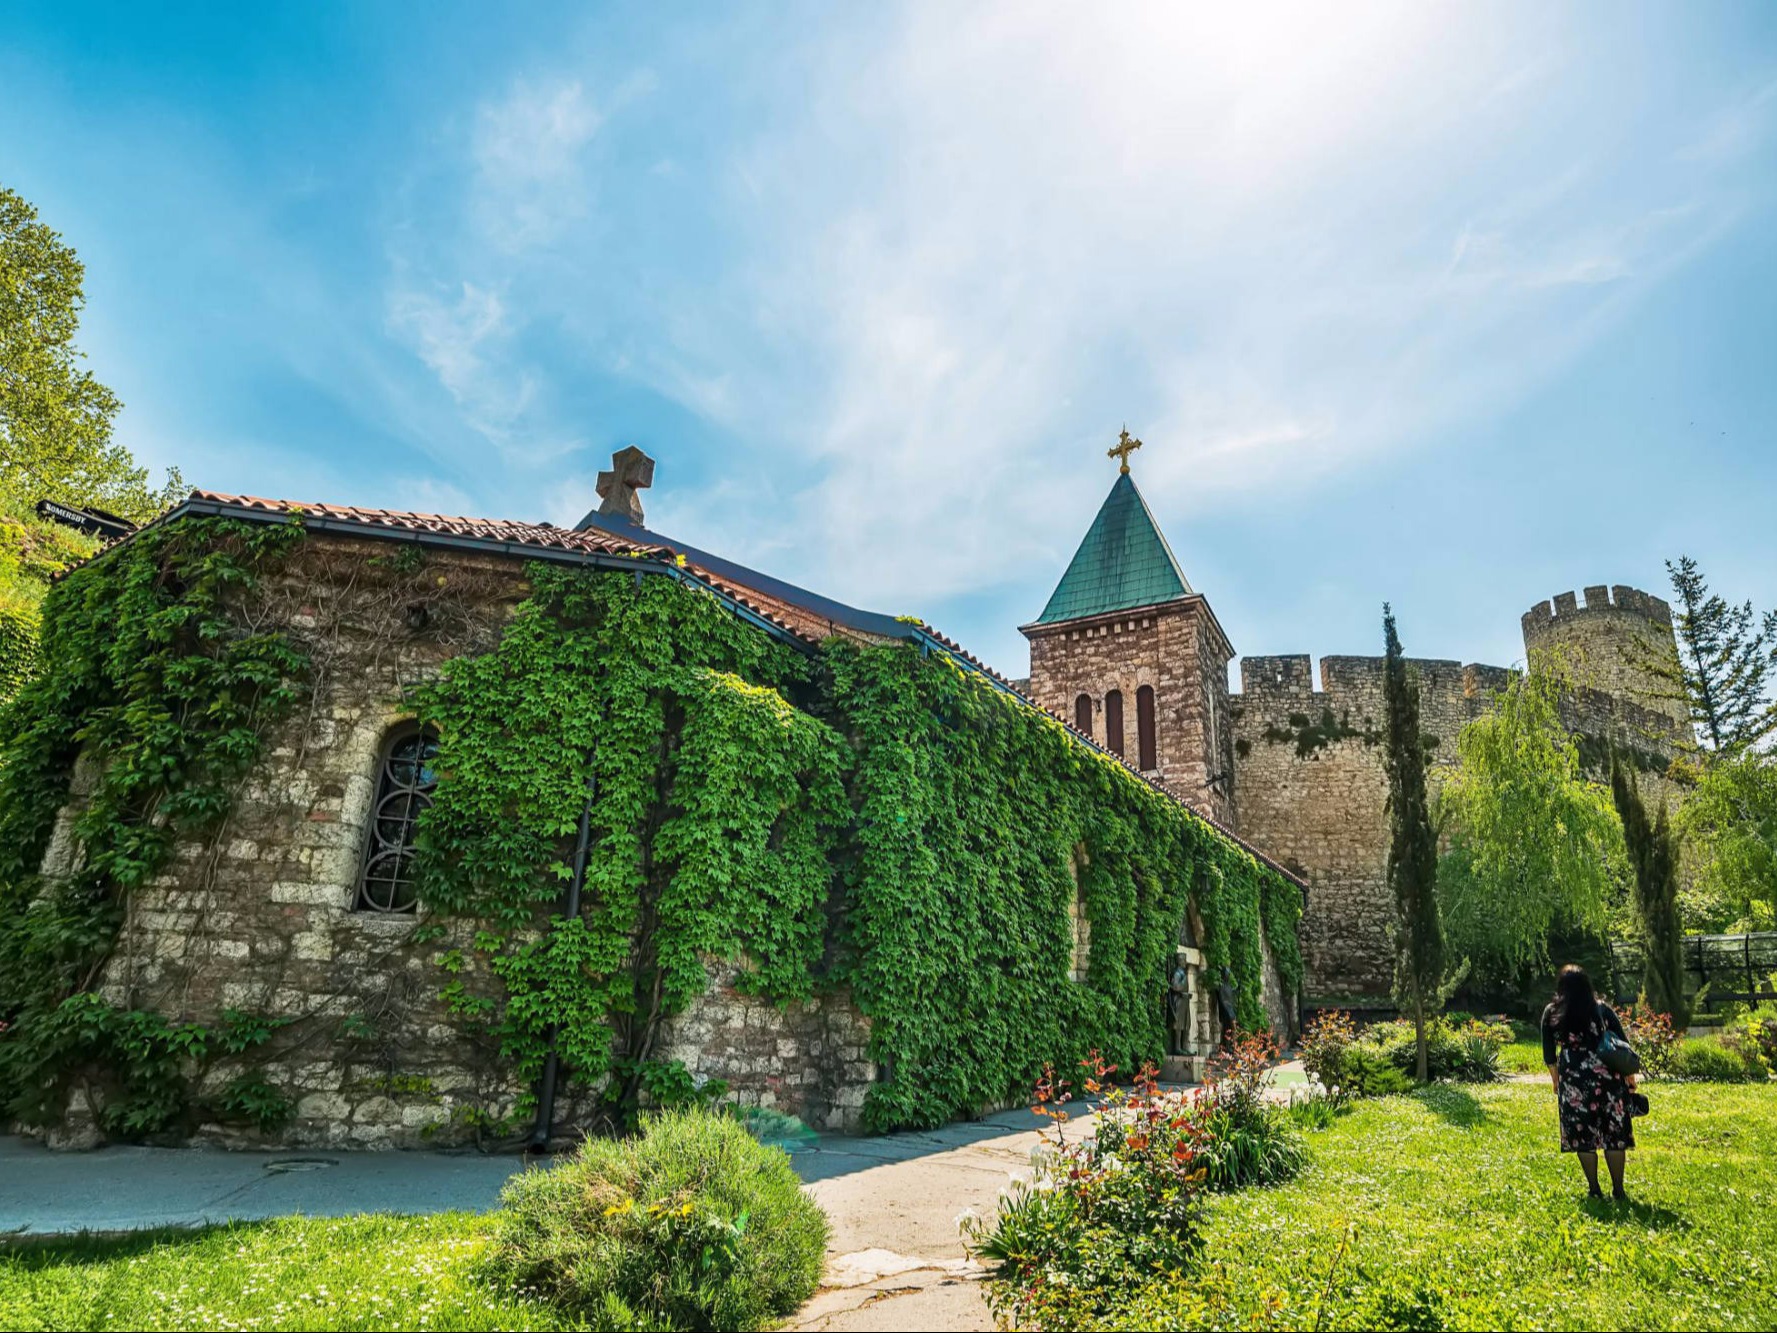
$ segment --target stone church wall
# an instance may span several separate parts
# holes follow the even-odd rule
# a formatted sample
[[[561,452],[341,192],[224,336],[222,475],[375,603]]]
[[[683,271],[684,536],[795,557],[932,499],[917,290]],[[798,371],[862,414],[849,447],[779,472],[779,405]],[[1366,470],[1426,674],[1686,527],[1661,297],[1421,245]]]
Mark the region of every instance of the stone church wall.
[[[524,1089],[506,1075],[492,1039],[465,1034],[439,992],[454,979],[469,999],[493,997],[498,985],[473,947],[475,922],[351,911],[381,751],[390,728],[408,718],[400,702],[409,686],[456,654],[484,650],[528,590],[517,562],[433,552],[420,576],[400,574],[390,543],[315,536],[304,543],[266,601],[300,638],[314,660],[313,701],[271,734],[222,831],[209,842],[181,844],[163,874],[136,893],[100,990],[115,1005],[158,1009],[174,1020],[214,1024],[233,1008],[289,1020],[253,1058],[252,1072],[292,1097],[296,1115],[274,1142],[313,1147],[393,1147],[463,1141],[510,1112]],[[868,1024],[843,995],[783,1009],[736,992],[733,966],[713,962],[711,988],[663,1031],[666,1048],[698,1076],[725,1078],[737,1103],[770,1107],[821,1125],[853,1129],[875,1067],[864,1058]],[[68,869],[71,824],[90,779],[77,775],[73,803],[63,813],[44,865],[49,874]],[[216,1093],[248,1068],[228,1061],[211,1068],[203,1092]],[[200,1127],[200,1139],[259,1143],[258,1135],[214,1124]],[[62,1141],[91,1134],[77,1093]],[[572,1125],[587,1109],[563,1094],[556,1124]],[[454,976],[442,966],[461,957]]]

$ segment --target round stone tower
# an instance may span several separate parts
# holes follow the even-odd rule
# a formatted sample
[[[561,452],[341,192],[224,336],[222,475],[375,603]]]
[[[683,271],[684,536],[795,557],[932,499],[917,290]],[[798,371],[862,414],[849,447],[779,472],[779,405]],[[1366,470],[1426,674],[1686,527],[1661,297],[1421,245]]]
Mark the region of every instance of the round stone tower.
[[[1553,667],[1563,672],[1574,685],[1595,690],[1668,719],[1674,731],[1689,732],[1690,716],[1676,684],[1677,650],[1669,605],[1663,599],[1629,586],[1587,586],[1582,607],[1573,591],[1563,593],[1530,609],[1521,620],[1528,667],[1533,670]]]

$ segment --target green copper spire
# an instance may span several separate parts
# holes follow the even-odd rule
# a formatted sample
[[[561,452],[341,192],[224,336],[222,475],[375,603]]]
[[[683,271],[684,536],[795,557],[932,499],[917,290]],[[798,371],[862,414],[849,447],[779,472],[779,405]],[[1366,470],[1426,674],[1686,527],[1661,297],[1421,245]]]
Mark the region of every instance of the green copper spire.
[[[1124,466],[1037,623],[1046,624],[1171,601],[1192,595],[1192,591],[1129,473],[1125,454]]]

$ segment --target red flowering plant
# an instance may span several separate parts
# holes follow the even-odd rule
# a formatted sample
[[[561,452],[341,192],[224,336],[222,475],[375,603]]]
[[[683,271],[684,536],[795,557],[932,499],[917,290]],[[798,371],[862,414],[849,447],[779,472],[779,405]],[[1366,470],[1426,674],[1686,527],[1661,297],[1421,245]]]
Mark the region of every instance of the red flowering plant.
[[[1154,1066],[1146,1063],[1127,1088],[1111,1082],[1117,1071],[1094,1051],[1082,1063],[1081,1091],[1098,1101],[1090,1131],[1070,1139],[1072,1087],[1046,1066],[1033,1111],[1054,1127],[1033,1157],[1030,1177],[1014,1179],[990,1223],[965,1214],[958,1222],[973,1254],[989,1262],[990,1299],[1004,1320],[1015,1327],[1069,1327],[1106,1310],[1124,1291],[1130,1271],[1157,1275],[1187,1273],[1201,1246],[1197,1215],[1205,1174],[1197,1159],[1204,1115],[1185,1093],[1160,1091]]]
[[[1669,1014],[1657,1012],[1647,1002],[1644,994],[1623,1014],[1625,1031],[1630,1044],[1641,1058],[1643,1071],[1651,1077],[1667,1076],[1671,1071],[1671,1056],[1680,1036]]]
[[[1307,1150],[1289,1111],[1269,1098],[1279,1051],[1276,1041],[1268,1032],[1234,1033],[1228,1045],[1210,1062],[1208,1086],[1201,1100],[1202,1123],[1197,1155],[1210,1188],[1221,1190],[1276,1183],[1300,1172]]]

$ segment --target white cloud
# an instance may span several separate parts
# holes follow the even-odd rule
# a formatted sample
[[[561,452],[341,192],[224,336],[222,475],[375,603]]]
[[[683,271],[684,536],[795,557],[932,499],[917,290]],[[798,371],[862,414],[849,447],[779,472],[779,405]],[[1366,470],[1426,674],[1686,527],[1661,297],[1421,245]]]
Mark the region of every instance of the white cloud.
[[[649,514],[663,528],[864,604],[899,610],[1015,581],[1065,558],[1111,475],[1102,451],[1124,421],[1148,442],[1136,468],[1155,506],[1174,516],[1297,486],[1411,446],[1519,401],[1731,218],[1712,148],[1678,175],[1650,172],[1619,123],[1640,105],[1564,17],[1538,9],[1296,4],[1214,9],[1155,3],[1096,12],[1002,0],[1002,4],[922,6],[866,24],[838,17],[781,47],[732,55],[765,63],[744,132],[715,117],[700,126],[702,149],[628,140],[620,88],[596,108],[579,71],[518,82],[479,109],[468,148],[467,209],[477,232],[425,271],[463,297],[423,299],[398,322],[473,420],[548,419],[512,333],[468,297],[497,289],[533,325],[548,322],[600,371],[636,379],[728,432],[756,455],[706,479],[663,474]],[[625,142],[673,215],[611,204],[598,186],[594,146]],[[1737,100],[1701,143],[1743,143],[1769,115],[1758,90]],[[698,64],[661,73],[668,97],[689,97],[720,70]],[[668,221],[687,233],[656,253],[637,239]]]
[[[565,228],[586,215],[591,199],[591,180],[585,169],[584,152],[605,120],[579,81],[561,80],[538,85],[522,78],[501,98],[483,103],[477,110],[471,148],[474,165],[474,210],[485,234],[500,248],[517,251],[555,240]]]

